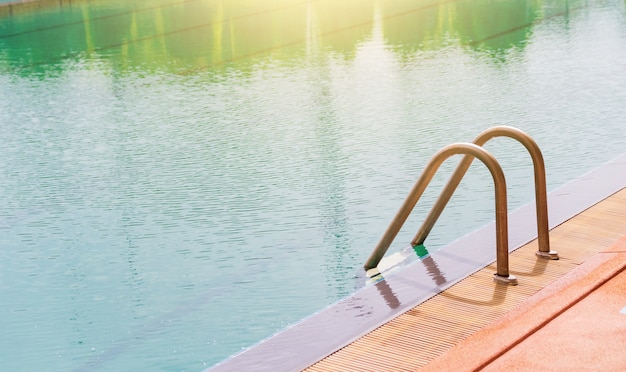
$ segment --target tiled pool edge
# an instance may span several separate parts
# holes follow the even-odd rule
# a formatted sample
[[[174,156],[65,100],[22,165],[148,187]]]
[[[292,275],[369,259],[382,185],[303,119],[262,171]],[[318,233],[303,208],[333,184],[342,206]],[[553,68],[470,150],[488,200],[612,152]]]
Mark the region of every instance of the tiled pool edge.
[[[490,223],[455,241],[421,261],[416,262],[396,272],[377,284],[364,288],[347,298],[303,320],[297,324],[208,369],[212,371],[271,370],[293,371],[305,368],[438,293],[495,260],[495,238],[494,223]],[[623,154],[549,193],[550,228],[557,226],[626,186],[626,154]],[[509,242],[511,251],[518,248],[536,237],[534,200],[509,214]]]

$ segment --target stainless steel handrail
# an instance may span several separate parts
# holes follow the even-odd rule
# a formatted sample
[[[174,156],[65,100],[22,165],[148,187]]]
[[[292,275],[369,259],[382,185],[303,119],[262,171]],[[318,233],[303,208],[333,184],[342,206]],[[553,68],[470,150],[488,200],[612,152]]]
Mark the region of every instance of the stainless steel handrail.
[[[535,253],[539,257],[549,259],[559,259],[558,253],[550,249],[546,181],[544,160],[538,145],[531,137],[519,129],[508,126],[497,126],[485,130],[476,137],[473,143],[482,147],[486,142],[495,137],[506,136],[514,139],[522,143],[532,158],[534,169],[536,212],[539,250]],[[466,155],[459,164],[412,241],[411,246],[422,245],[463,177],[473,161],[473,156]]]
[[[497,271],[494,276],[494,280],[516,285],[517,281],[513,275],[509,275],[508,258],[508,240],[506,183],[503,171],[495,157],[478,145],[470,143],[457,143],[446,146],[437,152],[431,159],[415,184],[381,239],[364,266],[365,270],[375,269],[398,233],[441,164],[452,155],[461,154],[478,158],[487,166],[494,180],[495,196],[496,231],[496,250]]]

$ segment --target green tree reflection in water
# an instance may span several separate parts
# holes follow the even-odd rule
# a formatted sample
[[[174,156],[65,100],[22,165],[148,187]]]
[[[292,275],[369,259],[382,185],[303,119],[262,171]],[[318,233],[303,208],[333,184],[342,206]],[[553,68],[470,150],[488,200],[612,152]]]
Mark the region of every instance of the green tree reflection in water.
[[[537,0],[507,1],[499,0],[450,0],[428,1],[394,0],[384,1],[278,0],[261,2],[252,0],[197,0],[180,2],[154,1],[122,2],[88,2],[74,0],[71,6],[49,8],[43,11],[4,16],[0,39],[4,57],[0,63],[7,69],[50,74],[76,63],[104,62],[120,70],[163,71],[186,74],[209,69],[218,71],[226,67],[244,71],[252,66],[261,65],[269,60],[281,63],[306,59],[312,48],[352,59],[357,47],[371,36],[376,16],[381,20],[384,42],[399,55],[409,56],[416,52],[458,45],[489,52],[493,56],[512,48],[523,48],[531,33],[533,22],[548,15],[541,14],[543,1]],[[564,7],[555,5],[557,12]]]
[[[530,35],[532,23],[538,18],[536,1],[515,1],[487,0],[476,2],[465,0],[458,0],[456,4],[455,15],[455,23],[457,34],[463,45],[467,45],[474,49],[485,50],[495,55],[510,48],[523,48]]]

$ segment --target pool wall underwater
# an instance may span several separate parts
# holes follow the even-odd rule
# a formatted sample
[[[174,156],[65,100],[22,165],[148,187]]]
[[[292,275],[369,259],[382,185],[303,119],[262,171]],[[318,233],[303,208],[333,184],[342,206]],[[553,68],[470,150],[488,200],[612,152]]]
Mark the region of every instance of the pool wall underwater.
[[[6,370],[203,370],[360,291],[366,285],[361,268],[430,157],[451,142],[469,141],[486,128],[498,125],[516,126],[537,140],[546,161],[548,190],[553,190],[625,152],[626,110],[626,14],[623,1],[393,0],[278,0],[270,2],[245,0],[75,0],[14,3],[0,8],[0,315],[0,363]],[[493,187],[489,171],[477,161],[461,184],[425,244],[431,255],[493,220]],[[508,186],[509,210],[516,210],[533,199],[531,160],[522,145],[505,138],[491,141],[485,147],[502,163]],[[443,165],[388,253],[403,252],[458,160],[454,157]]]

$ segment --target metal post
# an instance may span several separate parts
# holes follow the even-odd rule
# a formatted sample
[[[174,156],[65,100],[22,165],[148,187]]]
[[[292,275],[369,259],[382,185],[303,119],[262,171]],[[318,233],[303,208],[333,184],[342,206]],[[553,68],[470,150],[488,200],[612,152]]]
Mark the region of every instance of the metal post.
[[[539,250],[535,253],[539,257],[549,259],[559,259],[558,253],[550,249],[546,181],[544,160],[541,152],[535,141],[524,132],[516,128],[508,126],[498,126],[487,129],[475,138],[474,143],[482,147],[486,142],[495,137],[504,136],[512,138],[523,144],[532,158],[534,169],[535,193],[538,238]],[[473,161],[473,157],[466,155],[459,164],[411,243],[412,246],[423,244],[428,235],[463,177]]]
[[[515,277],[509,274],[508,261],[508,244],[507,207],[506,184],[503,172],[495,157],[478,145],[469,143],[455,143],[447,146],[438,151],[431,159],[412,189],[376,247],[364,266],[365,271],[376,267],[386,252],[409,215],[441,164],[452,155],[461,154],[478,158],[487,166],[494,180],[495,195],[496,233],[497,252],[496,256],[497,262],[497,272],[494,276],[495,280],[515,285],[517,281]]]

